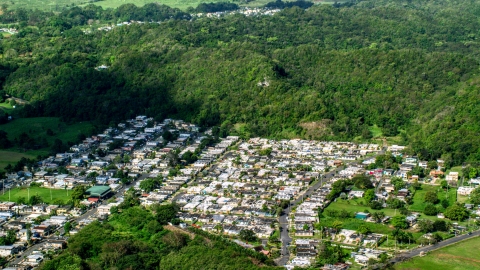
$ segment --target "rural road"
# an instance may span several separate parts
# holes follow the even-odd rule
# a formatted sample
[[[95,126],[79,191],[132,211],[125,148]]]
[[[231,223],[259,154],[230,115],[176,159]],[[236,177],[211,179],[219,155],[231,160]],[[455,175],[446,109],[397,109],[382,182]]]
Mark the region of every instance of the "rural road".
[[[394,263],[403,261],[410,258],[420,255],[421,251],[426,253],[434,250],[439,249],[458,242],[472,238],[480,236],[480,230],[471,233],[470,235],[466,234],[457,236],[440,242],[436,244],[418,248],[408,252],[399,254],[394,258],[389,261],[393,263]]]

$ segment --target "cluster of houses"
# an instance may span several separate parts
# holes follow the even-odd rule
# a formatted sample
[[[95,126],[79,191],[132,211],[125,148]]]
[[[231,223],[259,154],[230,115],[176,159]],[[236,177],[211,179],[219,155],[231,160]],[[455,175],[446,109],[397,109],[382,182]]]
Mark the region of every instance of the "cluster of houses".
[[[238,14],[242,14],[246,16],[256,16],[269,15],[273,15],[282,10],[278,9],[258,8],[253,8],[245,7],[240,9],[231,11],[226,11],[207,13],[201,13],[191,14],[192,18],[198,17],[219,18],[227,15]]]
[[[122,186],[116,172],[129,172],[128,176],[135,179],[141,176],[145,178],[163,176],[162,187],[149,193],[142,194],[142,204],[147,205],[161,202],[174,194],[181,186],[190,181],[192,177],[219,157],[239,137],[230,137],[222,140],[214,147],[202,150],[197,161],[188,168],[182,169],[176,177],[168,177],[170,166],[165,157],[170,153],[183,153],[196,150],[204,137],[199,135],[197,126],[178,120],[165,119],[162,123],[154,123],[152,119],[141,115],[113,128],[108,128],[102,133],[87,138],[79,144],[72,146],[69,153],[59,153],[37,163],[36,172],[23,171],[11,174],[0,182],[7,188],[15,186],[35,184],[45,188],[70,190],[79,185],[93,186],[85,191],[89,198],[80,203],[90,206],[95,205],[95,214],[81,217],[85,210],[68,206],[40,204],[31,206],[8,202],[0,203],[0,224],[4,228],[0,231],[0,235],[6,235],[9,230],[15,231],[18,242],[13,245],[0,247],[0,256],[12,258],[24,250],[28,243],[43,241],[42,249],[49,249],[63,247],[49,237],[68,221],[75,221],[78,226],[69,233],[74,234],[82,227],[89,224],[95,220],[109,215],[112,207],[117,206],[124,200],[121,194],[107,204],[98,204],[99,200],[107,199]],[[36,266],[44,257],[39,253],[33,254],[22,260],[21,266]],[[174,135],[171,141],[164,140],[161,135],[165,130]],[[68,173],[58,173],[60,167],[65,168]],[[134,187],[139,189],[139,180]]]
[[[51,235],[59,228],[64,226],[71,218],[63,214],[62,210],[67,211],[70,209],[65,209],[56,205],[46,205],[44,204],[31,206],[19,205],[13,202],[2,202],[0,205],[0,210],[4,218],[1,222],[2,228],[0,231],[0,236],[7,236],[13,232],[17,241],[10,245],[0,246],[0,257],[13,258],[25,251],[29,243],[39,242]],[[43,259],[43,254],[34,252],[30,255],[25,257],[19,265],[23,267],[36,267]],[[42,250],[52,250],[63,249],[66,245],[65,240],[53,239],[43,242]],[[48,214],[48,218],[42,218],[40,223],[38,218],[47,217]]]
[[[0,28],[0,32],[3,32],[8,33],[14,35],[12,34],[17,34],[18,32],[18,30],[14,28]]]
[[[196,223],[204,230],[221,231],[226,234],[235,235],[239,233],[242,228],[252,229],[260,238],[267,238],[274,231],[272,225],[280,202],[300,198],[312,181],[319,179],[322,173],[330,167],[339,166],[346,160],[353,160],[369,153],[380,150],[378,145],[357,145],[352,143],[330,142],[322,142],[302,140],[285,140],[279,141],[257,138],[253,138],[247,141],[240,142],[220,160],[210,166],[208,172],[198,175],[195,182],[190,183],[182,195],[177,197],[175,201],[182,206],[183,213],[179,218],[185,221]],[[301,219],[301,211],[297,211],[299,227],[304,228],[305,224],[309,226],[308,230],[298,230],[298,234],[305,236],[313,235],[313,223],[319,220],[314,210],[307,211]],[[264,220],[258,223],[258,219]]]

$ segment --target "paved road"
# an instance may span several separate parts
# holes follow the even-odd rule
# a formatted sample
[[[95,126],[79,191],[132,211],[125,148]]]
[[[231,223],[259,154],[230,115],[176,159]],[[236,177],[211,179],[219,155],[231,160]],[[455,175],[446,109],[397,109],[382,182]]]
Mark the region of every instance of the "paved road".
[[[10,262],[10,265],[16,265],[20,263],[25,257],[31,255],[33,251],[38,250],[49,240],[54,240],[57,236],[53,233],[52,233],[40,242],[35,244],[31,246],[20,255],[21,256],[16,258]],[[80,216],[73,219],[69,222],[74,222],[78,223],[80,220],[87,219],[94,215],[97,211],[97,207],[90,209]],[[129,188],[134,186],[135,182],[141,179],[146,178],[148,174],[141,176],[138,180],[132,181],[132,183],[128,185],[125,185],[116,192],[115,195],[123,195],[124,191],[129,189]],[[60,227],[57,231],[62,235],[64,232],[64,228]],[[103,200],[102,204],[107,204],[107,202]]]
[[[472,232],[470,235],[466,234],[457,236],[440,242],[436,244],[423,247],[415,249],[411,251],[404,253],[396,254],[398,255],[394,258],[390,260],[392,263],[400,262],[407,259],[420,255],[421,251],[422,252],[428,253],[427,252],[442,248],[449,245],[471,238],[480,236],[480,230],[478,231]]]
[[[292,239],[289,235],[289,226],[288,218],[292,208],[293,207],[301,203],[306,198],[321,187],[321,186],[331,178],[339,171],[343,168],[336,168],[335,170],[324,174],[318,182],[311,186],[300,196],[297,199],[290,203],[290,206],[286,209],[283,212],[279,219],[281,234],[280,240],[282,241],[281,257],[276,261],[277,265],[283,266],[287,263],[290,257],[290,253],[288,248],[292,241]]]

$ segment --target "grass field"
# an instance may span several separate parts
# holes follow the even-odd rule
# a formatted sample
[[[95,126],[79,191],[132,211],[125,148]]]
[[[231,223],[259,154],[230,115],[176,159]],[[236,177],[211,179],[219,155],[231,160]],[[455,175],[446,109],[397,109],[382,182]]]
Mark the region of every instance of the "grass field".
[[[28,193],[31,196],[35,195],[39,195],[45,203],[51,203],[55,201],[60,200],[66,203],[71,197],[72,191],[68,191],[68,197],[67,195],[67,191],[62,189],[60,190],[54,189],[50,189],[38,187],[31,187],[28,192],[27,188],[15,188],[10,191],[10,200],[9,197],[9,192],[5,190],[5,194],[3,194],[3,190],[0,190],[0,201],[17,201],[18,197],[23,197],[28,201]]]
[[[60,118],[48,117],[39,117],[37,118],[24,118],[16,119],[6,124],[0,126],[0,129],[7,132],[9,140],[13,141],[16,138],[23,132],[27,133],[28,136],[36,140],[40,138],[45,138],[50,146],[51,146],[57,137],[65,143],[70,142],[77,142],[79,133],[88,134],[92,125],[88,122],[77,123],[72,125],[68,125],[58,119]],[[28,150],[24,153],[24,149],[18,149],[14,147],[6,150],[0,150],[0,169],[3,169],[7,164],[17,162],[21,157],[34,158],[39,155],[45,155],[49,153],[50,149],[46,148],[34,150]],[[47,135],[47,130],[49,129],[53,131],[53,135]]]
[[[31,159],[36,157],[34,155],[21,153],[17,152],[9,151],[5,151],[1,150],[0,153],[0,170],[4,169],[8,164],[17,162],[19,160],[23,157]]]
[[[274,0],[255,0],[247,3],[235,1],[221,0],[162,0],[158,1],[148,0],[101,0],[93,3],[92,0],[49,0],[51,1],[43,0],[20,0],[16,1],[10,0],[0,0],[0,4],[7,4],[10,9],[22,8],[31,9],[36,9],[48,11],[61,11],[65,8],[76,6],[84,6],[92,3],[96,5],[101,6],[104,8],[115,8],[127,3],[131,3],[137,6],[142,6],[148,3],[157,3],[180,9],[185,10],[189,7],[195,8],[201,3],[224,2],[233,2],[238,4],[241,6],[256,7],[260,7]],[[341,3],[345,1],[313,1],[314,3],[325,4],[333,4],[336,2]]]
[[[1,110],[7,113],[12,114],[14,111],[15,110],[12,105],[11,105],[7,102],[3,102],[5,103],[0,103],[0,110]]]
[[[395,265],[395,269],[409,269],[436,270],[440,269],[459,270],[467,270],[480,269],[480,258],[478,255],[478,250],[480,250],[480,238],[477,237],[472,239],[468,240],[434,251],[423,257],[416,257],[406,262]]]
[[[49,1],[41,0],[26,0],[10,1],[0,0],[0,4],[6,3],[10,9],[22,8],[31,9],[36,9],[50,11],[61,11],[62,9],[74,6],[83,6],[92,3],[90,0],[53,0]],[[104,8],[115,8],[127,3],[131,3],[137,6],[142,6],[148,3],[157,3],[180,9],[185,10],[189,7],[197,7],[201,3],[221,2],[225,2],[224,0],[163,0],[159,1],[145,0],[101,0],[103,1],[94,2],[95,5],[101,6]],[[255,0],[257,1],[252,1],[247,4],[239,4],[243,6],[256,7],[262,6],[271,1],[269,0]],[[233,1],[226,1],[231,2]]]
[[[454,204],[456,201],[456,189],[452,188],[448,190],[448,195],[447,197],[447,192],[442,189],[438,186],[428,185],[422,185],[422,189],[421,190],[417,190],[414,196],[413,200],[414,202],[408,209],[412,211],[423,212],[424,209],[427,204],[424,201],[425,194],[429,191],[431,191],[436,192],[439,199],[439,200],[448,199],[450,203],[450,205]],[[440,208],[442,207],[438,205],[436,205]]]
[[[363,198],[361,199],[349,200],[345,200],[337,199],[337,201],[336,202],[332,202],[326,209],[327,210],[335,210],[339,211],[344,210],[351,212],[363,212],[367,210],[371,213],[376,212],[380,212],[380,211],[385,213],[385,215],[392,216],[396,215],[395,214],[395,210],[386,208],[381,210],[373,210],[369,207],[365,205],[361,205],[361,202],[364,202]],[[399,213],[397,210],[397,215],[399,215]]]
[[[376,125],[372,125],[374,126],[369,127],[370,132],[371,132],[373,137],[375,138],[377,137],[381,137],[383,134],[381,128]]]

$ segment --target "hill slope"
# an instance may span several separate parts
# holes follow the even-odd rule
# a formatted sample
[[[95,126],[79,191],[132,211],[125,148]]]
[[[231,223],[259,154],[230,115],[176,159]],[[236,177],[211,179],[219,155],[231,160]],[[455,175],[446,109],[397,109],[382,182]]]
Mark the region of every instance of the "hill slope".
[[[102,10],[92,6],[43,17],[32,23],[32,14],[27,16],[19,34],[1,42],[4,57],[0,62],[5,72],[3,87],[8,94],[28,100],[33,105],[25,107],[24,116],[58,116],[69,122],[91,120],[106,124],[132,117],[136,114],[147,114],[160,119],[167,116],[184,118],[204,126],[220,124],[223,131],[232,131],[244,136],[292,137],[349,140],[361,136],[366,140],[371,136],[369,129],[376,124],[386,136],[397,136],[412,146],[409,151],[423,159],[444,158],[450,165],[480,159],[479,118],[478,57],[479,1],[364,1],[353,7],[316,6],[306,10],[298,8],[286,9],[273,16],[246,17],[242,15],[184,20],[178,10],[161,9],[162,16],[167,18],[170,11],[177,16],[178,20],[117,27],[108,32],[94,30],[86,21],[109,18]],[[94,68],[106,64],[108,69],[99,71]],[[80,30],[91,29],[91,34],[85,34]],[[308,132],[303,127],[310,126],[316,127]],[[124,15],[109,20],[123,19]]]

